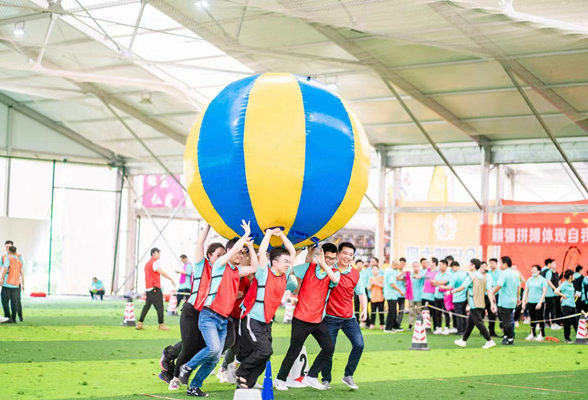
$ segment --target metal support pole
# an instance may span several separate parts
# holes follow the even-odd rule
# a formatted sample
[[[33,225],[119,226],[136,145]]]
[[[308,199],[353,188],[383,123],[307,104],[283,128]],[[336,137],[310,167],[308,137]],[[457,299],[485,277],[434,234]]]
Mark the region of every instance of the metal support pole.
[[[49,39],[51,33],[57,17],[57,15],[52,13],[50,16],[50,22],[45,35],[44,41],[37,57],[36,64],[40,65],[44,55]]]
[[[504,184],[504,176],[503,167],[497,163],[496,168],[496,200],[494,216],[494,224],[497,225],[501,224],[502,220],[502,213],[501,208],[502,204],[502,200],[504,196],[503,190]],[[493,246],[493,257],[496,258],[500,255],[500,246]]]
[[[134,206],[133,195],[131,191],[127,190],[128,194],[126,203],[127,207],[127,223],[126,246],[125,277],[126,276],[130,277],[124,286],[124,292],[126,293],[130,291],[133,292],[137,289],[135,284],[136,278],[135,273],[136,269],[137,247],[137,240],[138,232],[137,225],[138,225],[136,212]],[[127,179],[132,180],[132,176]]]
[[[396,255],[395,247],[398,240],[396,233],[397,217],[398,213],[395,211],[398,205],[400,199],[401,187],[401,168],[395,167],[397,168],[393,168],[393,189],[392,210],[389,215],[390,217],[390,260],[399,258],[401,256],[400,251]]]
[[[141,3],[140,9],[138,13],[135,25],[133,31],[129,46],[127,50],[129,56],[130,55],[132,54],[132,50],[136,37],[137,33],[144,9],[148,1],[149,0],[142,0]]]
[[[385,229],[386,207],[385,201],[386,199],[386,176],[387,154],[385,146],[381,145],[376,147],[380,158],[379,169],[378,192],[378,208],[377,213],[378,221],[376,233],[376,254],[381,263],[385,263]]]
[[[483,226],[488,224],[489,202],[489,184],[490,162],[490,146],[481,146],[482,155],[481,170],[481,194],[482,208],[480,216],[481,218],[480,224]],[[482,248],[482,259],[485,260],[487,259],[487,252],[488,248],[486,244]]]
[[[51,195],[50,218],[50,226],[49,249],[48,272],[47,295],[50,295],[50,285],[51,273],[52,251],[52,241],[53,223],[54,203],[55,181],[55,176],[56,162],[57,161],[53,160],[52,173],[52,188]]]
[[[140,244],[141,221],[141,217],[139,215],[137,218],[137,237],[135,251],[135,263],[134,268],[135,280],[135,284],[134,289],[136,293],[138,289],[138,278],[139,280],[138,268],[140,260],[139,258]]]
[[[14,112],[12,107],[8,107],[7,123],[6,130],[7,128],[6,144],[7,158],[6,162],[5,181],[5,192],[4,215],[9,218],[10,191],[11,175],[11,166],[12,160],[11,156],[12,150],[12,146],[13,112]]]
[[[124,186],[125,168],[124,165],[117,175],[117,178],[119,190],[118,197],[119,195],[117,218],[116,226],[115,243],[114,251],[113,268],[112,274],[111,289],[110,294],[112,295],[116,286],[118,286],[117,282],[118,258],[118,252],[120,229],[121,218],[122,208],[122,191]]]

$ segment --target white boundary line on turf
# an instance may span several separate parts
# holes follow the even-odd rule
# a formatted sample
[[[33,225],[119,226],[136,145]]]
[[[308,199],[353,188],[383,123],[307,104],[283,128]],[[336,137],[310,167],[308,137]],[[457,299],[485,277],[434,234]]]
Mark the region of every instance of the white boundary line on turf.
[[[145,396],[146,397],[162,399],[169,400],[182,400],[182,399],[167,397],[154,395],[142,393],[140,393],[141,396]]]
[[[586,395],[588,393],[584,392],[569,391],[563,390],[543,388],[513,385],[499,384],[495,383],[483,382],[470,381],[458,380],[462,383],[472,384],[487,385],[505,387],[523,389],[528,389],[542,391],[553,392],[564,393],[577,394],[581,394]],[[451,379],[445,379],[441,378],[436,380],[448,381]]]

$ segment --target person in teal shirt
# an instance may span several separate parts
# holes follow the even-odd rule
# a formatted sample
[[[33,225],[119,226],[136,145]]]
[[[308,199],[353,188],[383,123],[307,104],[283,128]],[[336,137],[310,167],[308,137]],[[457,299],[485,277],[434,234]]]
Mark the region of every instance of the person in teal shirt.
[[[400,264],[398,260],[393,260],[390,267],[385,270],[384,279],[384,297],[388,305],[388,313],[384,332],[388,332],[392,333],[402,331],[398,325],[397,306],[398,308],[398,298],[406,296],[404,294],[398,285],[398,280]]]
[[[556,289],[554,293],[562,298],[561,306],[562,310],[562,315],[564,318],[564,336],[566,343],[573,343],[570,336],[571,332],[571,326],[573,326],[576,334],[578,330],[578,317],[572,315],[576,314],[575,301],[577,294],[572,282],[574,277],[574,270],[569,269],[564,272],[564,277],[565,281]]]
[[[453,294],[454,314],[454,331],[451,333],[456,333],[459,335],[463,335],[467,319],[465,318],[466,314],[466,307],[467,303],[466,298],[466,291],[460,291]],[[452,274],[448,285],[441,288],[448,290],[456,289],[461,286],[468,276],[467,272],[461,269],[460,264],[456,261],[451,262]],[[471,265],[473,259],[469,261]]]
[[[182,270],[175,270],[176,273],[180,274],[179,286],[176,294],[177,302],[177,309],[181,309],[180,304],[182,300],[186,300],[190,297],[191,291],[192,273],[193,275],[194,269],[193,264],[189,262],[188,257],[184,254],[180,255],[180,259],[183,264]]]
[[[103,282],[95,277],[93,277],[90,292],[92,300],[97,300],[97,296],[100,296],[100,300],[103,300],[103,297],[105,293],[105,290]]]
[[[529,341],[533,340],[538,341],[542,341],[545,336],[545,324],[543,318],[543,307],[548,288],[547,280],[540,274],[541,268],[539,265],[533,265],[531,269],[532,275],[526,282],[523,298],[522,308],[528,310],[531,320],[531,334],[525,339]],[[536,328],[538,324],[540,327],[540,333],[536,337]]]
[[[504,334],[502,344],[509,345],[514,345],[514,333],[513,312],[516,307],[519,300],[520,282],[519,274],[512,270],[512,259],[506,255],[501,258],[501,266],[502,272],[499,277],[496,285],[493,290],[493,295],[499,292],[498,307],[499,318],[503,326]]]
[[[450,332],[449,328],[451,323],[450,313],[439,311],[442,310],[446,310],[444,300],[444,291],[441,291],[441,287],[447,285],[451,278],[451,273],[448,267],[448,260],[439,260],[439,270],[435,276],[433,283],[435,287],[435,307],[438,308],[433,311],[437,313],[437,319],[438,326],[435,327],[434,334],[439,334],[448,335]],[[443,313],[445,316],[445,321],[446,325],[444,329],[442,329],[442,323]]]
[[[463,282],[460,287],[451,290],[451,294],[455,295],[463,291],[466,291],[467,300],[470,308],[470,312],[463,337],[455,341],[454,344],[461,347],[466,347],[467,341],[475,325],[482,335],[487,340],[483,348],[488,349],[496,346],[483,322],[484,312],[486,305],[485,299],[487,294],[489,300],[491,309],[495,314],[496,310],[495,298],[493,294],[491,278],[487,274],[483,274],[480,270],[481,266],[481,261],[475,258],[470,260],[469,273]]]

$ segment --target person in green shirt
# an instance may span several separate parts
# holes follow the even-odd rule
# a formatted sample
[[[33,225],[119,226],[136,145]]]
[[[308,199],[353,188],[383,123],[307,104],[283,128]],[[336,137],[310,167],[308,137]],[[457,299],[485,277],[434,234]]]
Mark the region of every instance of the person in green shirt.
[[[512,270],[512,259],[506,255],[501,258],[501,273],[493,290],[493,294],[500,292],[498,303],[498,310],[499,318],[502,324],[504,333],[502,344],[507,345],[514,345],[514,329],[513,312],[519,302],[520,290],[520,279],[517,273]]]
[[[570,336],[571,332],[571,326],[573,326],[576,334],[578,330],[578,317],[572,315],[576,314],[575,301],[577,295],[574,287],[572,283],[574,276],[574,270],[569,269],[564,272],[564,281],[554,292],[556,295],[561,297],[562,301],[561,300],[562,315],[564,318],[564,335],[566,343],[573,343]]]
[[[531,341],[533,340],[541,342],[545,336],[545,324],[543,318],[543,309],[548,287],[546,279],[540,274],[541,268],[539,265],[533,265],[531,269],[532,275],[526,282],[523,298],[522,308],[528,310],[531,320],[531,333],[525,340]],[[536,336],[535,336],[537,324],[540,326],[540,333]]]

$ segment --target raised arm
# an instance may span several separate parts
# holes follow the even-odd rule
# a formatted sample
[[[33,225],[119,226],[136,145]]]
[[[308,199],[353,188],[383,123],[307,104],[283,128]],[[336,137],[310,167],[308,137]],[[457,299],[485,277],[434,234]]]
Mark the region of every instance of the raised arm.
[[[204,259],[205,255],[205,250],[204,245],[210,229],[210,225],[208,223],[202,230],[199,235],[196,244],[194,261],[196,265],[197,264],[199,263]]]
[[[229,261],[238,253],[247,242],[249,240],[249,236],[251,232],[250,226],[250,222],[245,222],[243,219],[241,227],[244,229],[244,233],[231,249],[227,251],[224,255],[219,258],[220,265],[225,265]],[[256,261],[257,263],[257,258]]]
[[[310,264],[311,263],[313,262],[315,250],[317,249],[317,247],[316,245],[312,245],[307,247],[307,254],[305,260],[305,262]]]
[[[251,265],[252,266],[245,266],[240,268],[239,270],[239,274],[241,277],[256,273],[258,266],[258,256],[256,256],[254,247],[253,246],[253,240],[249,240],[245,243],[250,253]]]
[[[276,236],[280,237],[286,249],[289,253],[292,264],[297,254],[297,252],[292,243],[285,234],[283,230],[279,230],[279,234]]]
[[[340,279],[340,275],[335,273],[331,268],[329,268],[324,259],[324,253],[322,249],[321,249],[316,257],[316,259],[321,268],[324,270],[331,281],[332,282],[336,284],[338,283]]]
[[[262,269],[266,267],[268,263],[267,250],[269,246],[270,240],[273,235],[273,231],[272,229],[268,229],[265,231],[265,235],[259,247],[258,252],[259,267]]]

